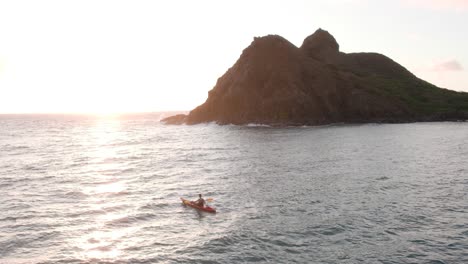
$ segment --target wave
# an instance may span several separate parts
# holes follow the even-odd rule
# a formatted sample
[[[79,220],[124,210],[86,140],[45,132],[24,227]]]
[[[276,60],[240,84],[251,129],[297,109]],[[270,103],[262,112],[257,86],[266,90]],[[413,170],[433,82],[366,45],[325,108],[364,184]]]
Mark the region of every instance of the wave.
[[[22,150],[26,150],[31,148],[30,146],[24,145],[15,145],[8,144],[0,146],[0,148],[4,151],[9,151]]]
[[[98,215],[102,215],[106,213],[106,211],[102,209],[92,209],[80,210],[75,209],[75,212],[67,214],[66,216],[72,218],[76,218],[84,216]]]
[[[146,209],[158,209],[167,207],[171,204],[167,203],[164,203],[165,202],[161,203],[153,203],[144,205],[139,207],[139,209],[145,210]]]
[[[118,192],[110,192],[99,194],[102,195],[103,195],[110,198],[113,197],[126,196],[130,194],[130,192],[128,191],[120,191]]]
[[[47,129],[36,127],[42,135],[21,138],[10,145],[31,146],[14,151],[29,153],[23,156],[0,155],[0,263],[9,263],[9,256],[21,256],[37,264],[33,256],[47,255],[43,263],[139,263],[157,257],[159,262],[179,262],[194,260],[205,262],[218,259],[233,262],[259,261],[277,263],[341,262],[343,248],[352,257],[343,261],[351,263],[384,260],[390,263],[406,262],[405,256],[418,251],[438,253],[410,260],[424,263],[435,257],[454,262],[466,257],[461,244],[468,238],[466,215],[468,208],[463,201],[467,170],[461,154],[467,154],[461,144],[466,141],[466,124],[460,128],[438,124],[439,130],[421,128],[417,125],[391,126],[354,127],[348,126],[337,129],[292,129],[262,129],[263,125],[237,126],[220,126],[214,123],[195,126],[174,127],[160,126],[153,121],[139,123],[123,121],[102,135],[102,143],[127,144],[120,140],[142,140],[141,144],[133,146],[101,147],[93,132],[97,122],[77,122],[61,135],[45,133]],[[178,196],[194,199],[199,192],[216,200],[211,204],[219,209],[218,215],[200,216],[192,209],[182,209]],[[121,255],[114,259],[88,259],[77,241],[93,248],[114,240]],[[19,240],[32,241],[36,238],[42,239],[31,244],[34,248],[14,243]],[[448,144],[431,144],[431,139],[450,139]],[[10,143],[9,138],[0,136],[0,147]],[[104,158],[120,158],[103,165]],[[45,149],[43,139],[54,143]],[[60,235],[41,233],[46,231],[59,231]],[[46,172],[34,170],[42,167],[46,168]],[[429,230],[444,230],[444,232],[425,232]],[[76,167],[66,167],[71,163],[76,163]],[[22,170],[26,164],[33,167]],[[65,141],[76,142],[67,146]],[[417,242],[429,239],[430,243]]]
[[[273,126],[265,124],[257,123],[250,123],[244,126],[249,127],[271,127]]]
[[[35,257],[20,257],[22,258],[16,257],[9,257],[1,258],[2,263],[7,264],[35,264],[33,263],[40,264],[46,264],[50,263],[49,258],[50,257],[44,256],[39,256]],[[70,262],[68,263],[72,263],[74,262]],[[0,251],[1,253],[1,249]]]
[[[375,180],[384,181],[390,179],[389,177],[383,176],[378,178]]]
[[[329,227],[325,229],[319,231],[320,234],[328,236],[331,236],[342,233],[346,230],[342,227],[338,226],[333,226],[335,227]]]
[[[86,194],[80,191],[71,191],[66,193],[63,195],[67,198],[85,198],[89,196],[89,195]]]
[[[24,166],[20,169],[27,171],[43,171],[47,169],[45,167],[41,167],[32,165],[26,165]]]
[[[126,227],[134,225],[141,221],[145,222],[154,219],[157,215],[153,213],[142,213],[144,214],[140,214],[133,216],[126,216],[115,219],[109,221],[104,225],[111,227]]]

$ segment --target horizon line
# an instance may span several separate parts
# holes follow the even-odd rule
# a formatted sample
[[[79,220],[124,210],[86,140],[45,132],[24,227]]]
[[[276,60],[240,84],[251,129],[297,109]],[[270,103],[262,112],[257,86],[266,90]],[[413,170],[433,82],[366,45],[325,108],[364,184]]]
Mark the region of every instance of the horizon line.
[[[0,112],[0,115],[84,115],[105,116],[121,115],[142,114],[153,114],[160,113],[181,112],[190,112],[191,110],[159,110],[157,111],[132,111],[124,112],[126,111],[118,112],[101,113],[97,112],[4,112]]]

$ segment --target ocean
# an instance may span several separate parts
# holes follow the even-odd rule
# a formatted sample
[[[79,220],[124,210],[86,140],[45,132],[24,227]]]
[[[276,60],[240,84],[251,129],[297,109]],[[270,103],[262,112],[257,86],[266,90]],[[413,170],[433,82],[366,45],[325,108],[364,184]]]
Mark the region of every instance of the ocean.
[[[444,122],[437,123],[336,125],[312,127],[294,127],[276,128],[252,124],[247,126],[204,124],[189,126],[169,126],[160,123],[161,113],[102,117],[71,115],[0,115],[0,263],[292,263],[468,263],[468,123]],[[217,214],[203,213],[181,204],[180,197],[196,199],[199,193],[214,200],[209,204],[217,209]]]

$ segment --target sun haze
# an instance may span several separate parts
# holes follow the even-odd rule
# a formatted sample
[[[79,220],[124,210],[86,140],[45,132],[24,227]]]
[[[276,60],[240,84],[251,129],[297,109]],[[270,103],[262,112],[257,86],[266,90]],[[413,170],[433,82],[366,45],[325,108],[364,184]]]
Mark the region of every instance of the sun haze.
[[[19,1],[0,1],[0,113],[95,113],[142,112],[180,110],[189,110],[204,102],[208,92],[215,84],[217,79],[233,64],[256,35],[279,34],[299,47],[303,39],[320,27],[330,31],[337,39],[343,52],[367,51],[383,53],[398,62],[423,79],[445,88],[468,91],[468,76],[465,71],[468,60],[468,40],[465,27],[468,23],[468,7],[460,1],[371,1],[363,0],[301,1],[119,1],[112,0],[90,1]]]

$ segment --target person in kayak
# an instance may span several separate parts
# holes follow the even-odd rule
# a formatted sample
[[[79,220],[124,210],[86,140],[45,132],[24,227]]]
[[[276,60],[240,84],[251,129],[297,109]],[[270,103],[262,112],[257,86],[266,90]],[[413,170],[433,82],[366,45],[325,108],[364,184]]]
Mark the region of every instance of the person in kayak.
[[[193,203],[200,207],[204,207],[206,203],[204,199],[202,198],[202,194],[199,194],[199,199]]]

